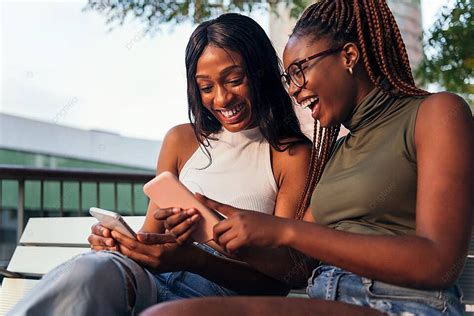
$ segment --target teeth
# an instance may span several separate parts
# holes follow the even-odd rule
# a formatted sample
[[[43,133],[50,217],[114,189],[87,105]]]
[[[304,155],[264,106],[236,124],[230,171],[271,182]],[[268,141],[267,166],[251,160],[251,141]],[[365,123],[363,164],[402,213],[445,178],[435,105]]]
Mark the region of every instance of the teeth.
[[[319,102],[319,98],[317,97],[312,97],[314,98],[307,99],[303,101],[300,105],[303,107],[301,108],[306,108],[310,106],[311,104],[317,102],[315,101]]]
[[[243,108],[243,104],[240,105],[230,110],[220,110],[220,111],[226,118],[230,118],[240,112]]]

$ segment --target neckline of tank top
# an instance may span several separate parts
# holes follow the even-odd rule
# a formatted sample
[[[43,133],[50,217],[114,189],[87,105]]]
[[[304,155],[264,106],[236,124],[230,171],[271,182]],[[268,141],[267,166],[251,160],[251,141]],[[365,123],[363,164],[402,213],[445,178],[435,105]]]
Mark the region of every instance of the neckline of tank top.
[[[220,132],[216,133],[216,135],[220,140],[224,140],[232,142],[239,141],[244,140],[242,139],[253,140],[260,140],[264,137],[263,136],[258,126],[256,127],[244,130],[237,132],[231,132],[227,130],[223,127]]]

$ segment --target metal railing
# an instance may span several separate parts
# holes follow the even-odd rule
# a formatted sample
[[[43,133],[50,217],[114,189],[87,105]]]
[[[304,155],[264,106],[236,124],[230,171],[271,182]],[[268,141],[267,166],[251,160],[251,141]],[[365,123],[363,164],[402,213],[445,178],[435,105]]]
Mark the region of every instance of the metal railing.
[[[101,198],[100,185],[104,183],[108,183],[113,185],[113,197],[115,209],[118,207],[118,184],[130,184],[131,204],[131,215],[135,215],[135,204],[136,198],[135,189],[135,185],[141,185],[153,178],[154,173],[136,172],[110,171],[97,171],[89,169],[52,169],[5,165],[0,165],[0,212],[2,209],[2,203],[3,199],[2,192],[2,184],[4,180],[14,180],[18,182],[17,224],[17,239],[19,240],[25,225],[25,185],[26,181],[35,181],[39,182],[40,190],[40,215],[43,215],[45,210],[45,181],[52,181],[59,182],[59,216],[64,216],[64,186],[65,182],[72,183],[78,183],[78,215],[81,216],[83,211],[83,183],[95,183],[97,207],[101,205]]]

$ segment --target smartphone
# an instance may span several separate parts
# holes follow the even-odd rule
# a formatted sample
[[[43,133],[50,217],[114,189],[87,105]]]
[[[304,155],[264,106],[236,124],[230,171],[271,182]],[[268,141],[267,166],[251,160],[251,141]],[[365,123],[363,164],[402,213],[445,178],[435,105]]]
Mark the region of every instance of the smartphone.
[[[213,227],[221,220],[226,217],[221,214],[208,208],[196,199],[194,195],[187,187],[183,185],[175,175],[168,171],[164,171],[153,179],[144,185],[143,190],[146,195],[160,208],[165,208],[178,207],[184,209],[194,208],[198,210],[201,216],[201,220],[197,223],[198,227],[191,235],[194,241],[201,243],[205,243],[213,239]]]
[[[133,239],[137,239],[136,233],[133,230],[125,221],[120,214],[115,212],[94,207],[89,208],[89,213],[98,220],[100,224],[108,229],[117,231],[128,237]]]

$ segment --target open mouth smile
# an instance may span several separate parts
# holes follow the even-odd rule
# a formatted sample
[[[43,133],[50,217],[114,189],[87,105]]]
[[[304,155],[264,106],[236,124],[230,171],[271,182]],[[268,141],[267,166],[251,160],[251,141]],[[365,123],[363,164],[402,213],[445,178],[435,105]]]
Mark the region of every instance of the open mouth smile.
[[[307,99],[306,99],[299,103],[300,105],[303,109],[310,108],[310,109],[314,108],[317,103],[319,103],[319,97],[312,97]]]
[[[230,109],[224,109],[216,110],[218,109],[214,110],[219,113],[223,120],[228,123],[232,123],[239,119],[241,113],[244,108],[244,104],[242,103]]]

